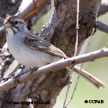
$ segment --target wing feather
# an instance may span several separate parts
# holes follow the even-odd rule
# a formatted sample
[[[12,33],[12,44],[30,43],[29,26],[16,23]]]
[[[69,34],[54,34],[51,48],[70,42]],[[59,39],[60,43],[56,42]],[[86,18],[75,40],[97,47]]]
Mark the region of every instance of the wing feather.
[[[48,42],[42,38],[37,36],[38,37],[33,36],[29,34],[28,33],[25,37],[24,41],[25,43],[28,47],[34,49],[32,50],[37,50],[45,52],[50,54],[64,58],[68,58],[67,57],[63,52],[64,51],[62,51],[58,48]]]

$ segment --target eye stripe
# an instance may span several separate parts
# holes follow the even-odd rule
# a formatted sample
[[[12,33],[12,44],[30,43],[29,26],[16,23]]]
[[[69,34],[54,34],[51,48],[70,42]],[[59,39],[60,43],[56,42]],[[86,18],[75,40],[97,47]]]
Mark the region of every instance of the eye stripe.
[[[14,28],[12,26],[12,29],[14,33],[14,36],[16,32]]]
[[[14,23],[17,21],[8,21],[13,25],[18,25]],[[18,21],[18,23],[22,24],[21,23],[23,22]]]
[[[14,25],[12,26],[19,31],[19,28]]]
[[[15,35],[19,30],[19,28],[14,26],[13,25],[12,29]]]
[[[19,31],[19,28],[16,26],[14,26],[18,24],[15,24],[15,20],[14,22],[12,21],[9,22],[12,24],[12,29],[14,33],[14,34]],[[18,23],[22,23],[20,22],[18,21]]]

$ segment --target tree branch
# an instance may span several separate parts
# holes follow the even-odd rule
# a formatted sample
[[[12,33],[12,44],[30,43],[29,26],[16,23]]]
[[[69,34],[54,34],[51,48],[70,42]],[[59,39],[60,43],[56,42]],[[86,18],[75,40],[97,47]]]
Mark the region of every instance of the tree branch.
[[[98,88],[103,87],[104,89],[105,85],[101,80],[100,80],[94,76],[83,69],[78,68],[80,67],[75,66],[74,69],[75,72],[79,74],[93,84],[95,85],[93,86],[96,86]]]
[[[32,2],[22,11],[19,13],[18,11],[18,16],[19,16],[25,20],[29,19],[35,15],[36,15],[38,18],[40,14],[41,15],[45,14],[48,10],[49,12],[49,10],[51,7],[51,0],[33,0],[33,2]]]
[[[97,28],[101,31],[106,32],[104,33],[108,33],[108,25],[103,23],[99,21],[97,21]]]
[[[32,72],[28,71],[28,73],[26,70],[25,74],[23,71],[23,74],[20,74],[17,76],[9,78],[7,81],[2,81],[0,84],[0,91],[1,93],[10,89],[11,88],[12,88],[19,84],[23,82],[26,82],[32,79],[32,80],[36,78],[36,77],[41,75],[44,74],[45,74],[51,71],[56,71],[60,69],[65,68],[65,67],[77,64],[84,63],[90,61],[94,61],[96,59],[104,57],[108,57],[108,48],[103,48],[103,49],[89,53],[81,55],[74,57],[73,57],[66,59],[55,62],[45,66],[43,66],[37,69],[36,71]],[[101,83],[101,86],[104,87],[104,85],[105,84]],[[81,74],[82,76],[82,73]]]
[[[108,0],[102,0],[102,1],[101,5],[99,9],[98,16],[105,14],[107,11],[108,13]]]

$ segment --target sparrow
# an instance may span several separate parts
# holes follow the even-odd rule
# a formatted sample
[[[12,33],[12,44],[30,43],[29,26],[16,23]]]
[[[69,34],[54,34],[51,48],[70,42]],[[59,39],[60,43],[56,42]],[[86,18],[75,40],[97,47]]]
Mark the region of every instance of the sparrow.
[[[31,68],[37,67],[37,68],[48,64],[56,61],[61,59],[65,59],[68,58],[65,53],[55,46],[51,44],[47,41],[42,38],[31,33],[27,28],[25,23],[23,19],[22,19],[17,16],[10,16],[6,18],[4,22],[4,27],[6,30],[6,34],[7,42],[9,50],[13,56],[17,61],[23,65],[27,66]],[[87,72],[83,70],[80,70],[80,68],[76,66],[74,66],[75,73],[76,72],[82,74],[80,75],[87,79],[98,87],[102,86],[103,88],[104,86],[104,85],[101,81],[97,80],[96,79],[94,76]]]
[[[56,61],[61,59],[62,58],[67,58],[66,54],[62,53],[64,52],[60,50],[60,49],[49,43],[49,42],[38,36],[36,36],[30,32],[27,28],[25,23],[23,19],[22,19],[17,16],[10,16],[6,18],[4,22],[4,26],[6,29],[6,34],[7,42],[9,50],[15,59],[20,63],[31,68],[37,67],[41,67],[42,66]]]

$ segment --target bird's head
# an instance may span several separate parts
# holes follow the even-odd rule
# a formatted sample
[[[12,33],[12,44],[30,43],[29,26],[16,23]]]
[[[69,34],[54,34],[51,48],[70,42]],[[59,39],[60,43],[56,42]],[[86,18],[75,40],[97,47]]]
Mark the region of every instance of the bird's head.
[[[8,33],[13,32],[14,34],[18,32],[22,32],[27,29],[25,24],[24,20],[20,18],[17,16],[11,16],[7,17],[4,21],[4,26],[6,29],[6,30]]]

